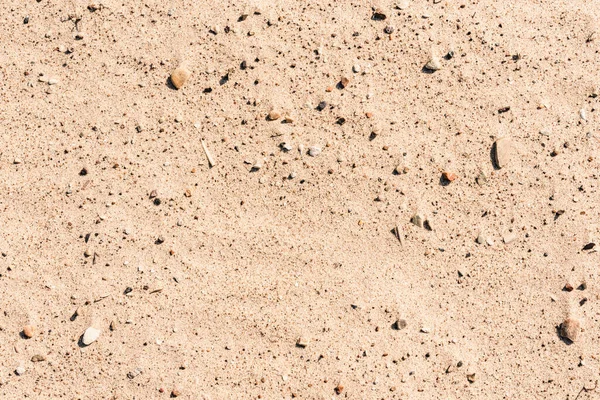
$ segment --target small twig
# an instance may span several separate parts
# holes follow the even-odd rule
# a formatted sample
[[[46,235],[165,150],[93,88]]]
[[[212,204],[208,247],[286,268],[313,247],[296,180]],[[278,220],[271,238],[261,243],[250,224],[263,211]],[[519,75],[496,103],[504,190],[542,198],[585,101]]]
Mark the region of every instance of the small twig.
[[[596,32],[595,31],[591,33],[587,36],[586,41],[586,43],[590,43],[591,42],[595,39],[594,36]]]
[[[400,243],[402,247],[404,245],[404,241],[403,236],[404,234],[400,226],[401,225],[396,225],[394,229],[394,232],[397,239]]]
[[[211,154],[208,149],[204,140],[202,139],[201,138],[201,143],[204,151],[209,163],[209,167],[212,168],[215,164],[215,162]]]
[[[586,392],[586,393],[592,391],[596,390],[596,389],[598,385],[598,380],[596,380],[593,388],[586,388],[585,385],[584,385],[578,394],[575,399],[576,400],[580,397],[581,393]]]

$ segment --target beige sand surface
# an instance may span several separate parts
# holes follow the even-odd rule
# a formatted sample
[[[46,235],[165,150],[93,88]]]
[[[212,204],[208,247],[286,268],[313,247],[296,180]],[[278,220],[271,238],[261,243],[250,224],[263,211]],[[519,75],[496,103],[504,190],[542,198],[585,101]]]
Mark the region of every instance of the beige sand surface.
[[[590,244],[600,241],[599,147],[600,81],[600,2],[591,0],[451,1],[225,1],[1,0],[0,5],[0,393],[2,399],[210,399],[576,399],[598,399],[600,391],[591,390],[600,375],[599,253]],[[180,64],[192,74],[178,91],[168,78]],[[577,337],[573,344],[561,339],[559,326],[567,316],[581,324],[568,326]],[[430,231],[410,222],[416,213],[429,223]],[[499,164],[494,166],[494,143],[500,137]],[[210,169],[202,139],[216,164]],[[373,8],[380,8],[385,20],[373,19]],[[27,324],[35,329],[28,340],[22,330]],[[424,70],[430,60],[439,71]]]

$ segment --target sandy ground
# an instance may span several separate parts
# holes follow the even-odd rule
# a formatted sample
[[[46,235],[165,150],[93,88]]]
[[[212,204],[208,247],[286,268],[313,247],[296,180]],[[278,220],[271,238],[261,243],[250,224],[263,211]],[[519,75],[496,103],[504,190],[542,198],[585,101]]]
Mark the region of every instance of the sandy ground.
[[[599,256],[591,244],[600,241],[599,159],[600,55],[600,2],[579,0],[355,2],[285,1],[257,2],[157,1],[3,1],[0,6],[0,226],[0,396],[5,399],[158,399],[176,396],[186,399],[437,399],[592,399],[600,393],[592,390],[600,372]],[[567,316],[580,323],[573,343],[561,338],[559,326]],[[180,64],[192,73],[182,88],[176,91],[168,77]],[[97,340],[86,346],[81,335],[90,327],[101,331]],[[495,165],[494,142],[503,139],[501,166]],[[428,221],[430,230],[410,222],[415,213]],[[202,139],[216,164],[210,169]],[[422,68],[433,58],[437,72]],[[22,330],[32,324],[31,339]],[[281,116],[269,122],[269,111]]]

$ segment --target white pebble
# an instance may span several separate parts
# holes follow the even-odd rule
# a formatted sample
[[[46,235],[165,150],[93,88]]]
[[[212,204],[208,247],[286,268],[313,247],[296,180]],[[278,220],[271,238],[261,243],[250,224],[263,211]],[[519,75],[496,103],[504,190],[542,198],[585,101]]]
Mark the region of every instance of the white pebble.
[[[88,327],[90,328],[87,328],[83,335],[82,342],[83,344],[87,346],[91,344],[96,341],[99,337],[101,333],[102,332],[98,329],[92,327]]]

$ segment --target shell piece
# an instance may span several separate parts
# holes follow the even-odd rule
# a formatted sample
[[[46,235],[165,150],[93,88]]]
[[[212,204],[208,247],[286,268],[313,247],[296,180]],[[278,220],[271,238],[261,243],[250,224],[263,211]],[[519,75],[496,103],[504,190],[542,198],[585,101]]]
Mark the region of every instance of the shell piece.
[[[83,335],[82,339],[82,343],[86,346],[90,345],[98,339],[102,331],[93,327],[88,327],[90,328],[87,328]]]
[[[179,89],[184,85],[191,75],[191,73],[188,69],[183,66],[179,66],[179,67],[175,69],[172,73],[170,77],[171,82],[176,89]]]

